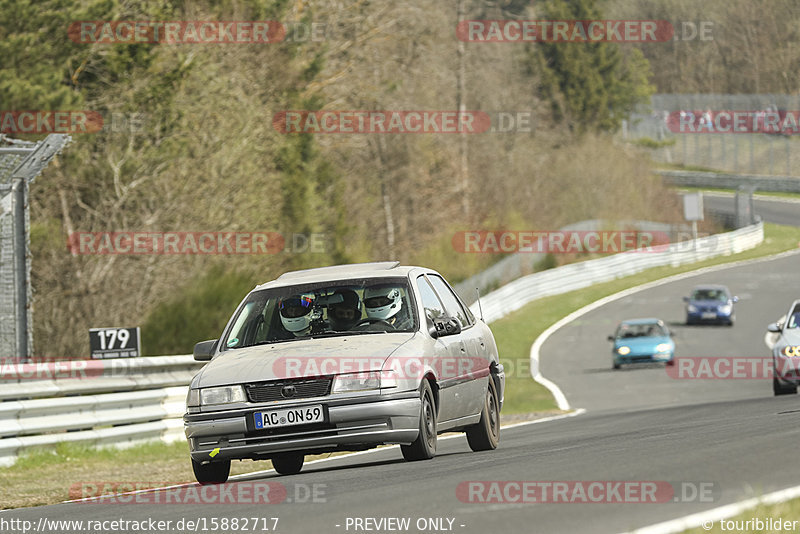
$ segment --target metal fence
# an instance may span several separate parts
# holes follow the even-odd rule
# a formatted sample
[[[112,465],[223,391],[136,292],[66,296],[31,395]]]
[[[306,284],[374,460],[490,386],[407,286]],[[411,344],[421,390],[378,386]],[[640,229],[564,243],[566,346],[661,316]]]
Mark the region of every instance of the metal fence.
[[[28,187],[33,181],[70,140],[69,135],[51,134],[44,141],[31,142],[12,139],[0,134],[0,361],[16,361],[29,359],[32,354],[32,312],[30,278]]]
[[[59,362],[32,364],[0,365],[0,465],[11,465],[21,452],[37,447],[50,446],[62,442],[74,442],[92,445],[125,445],[156,439],[167,441],[182,439],[182,417],[187,389],[191,376],[203,366],[190,355],[130,359]],[[669,251],[656,253],[626,253],[564,266],[523,277],[481,298],[484,315],[488,322],[494,321],[538,298],[565,292],[638,272],[650,267],[690,263],[718,255],[735,253],[754,247],[763,240],[763,226],[759,224],[738,231],[708,237],[692,242],[670,245]],[[479,313],[476,305],[472,305],[473,311]]]
[[[736,173],[790,176],[800,174],[800,136],[759,133],[674,133],[667,127],[667,118],[670,113],[685,111],[699,116],[704,110],[719,111],[745,111],[774,110],[779,113],[800,110],[800,95],[766,94],[655,94],[651,99],[651,111],[635,113],[624,122],[622,134],[626,140],[642,142],[643,146],[648,147],[652,157],[656,162],[701,167]]]

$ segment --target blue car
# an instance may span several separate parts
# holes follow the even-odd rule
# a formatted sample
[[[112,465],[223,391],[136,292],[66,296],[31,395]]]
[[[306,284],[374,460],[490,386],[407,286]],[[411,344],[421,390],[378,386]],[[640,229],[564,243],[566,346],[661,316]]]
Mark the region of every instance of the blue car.
[[[695,287],[689,297],[683,297],[686,304],[686,325],[705,323],[725,324],[731,327],[735,320],[734,303],[738,302],[738,297],[732,295],[726,286],[720,285],[701,285]]]
[[[674,360],[675,344],[672,335],[663,321],[656,318],[629,319],[620,323],[614,335],[607,337],[613,342],[612,357],[613,369],[619,369],[622,364],[657,362],[663,362],[667,365],[673,365]]]

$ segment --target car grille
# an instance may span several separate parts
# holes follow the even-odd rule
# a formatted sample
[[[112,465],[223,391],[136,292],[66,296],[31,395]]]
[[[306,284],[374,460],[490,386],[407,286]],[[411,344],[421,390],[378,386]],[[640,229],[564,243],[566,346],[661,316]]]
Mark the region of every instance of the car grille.
[[[324,396],[330,394],[332,380],[329,376],[324,378],[284,380],[250,384],[246,384],[245,387],[249,401],[260,403],[280,400],[297,399]]]

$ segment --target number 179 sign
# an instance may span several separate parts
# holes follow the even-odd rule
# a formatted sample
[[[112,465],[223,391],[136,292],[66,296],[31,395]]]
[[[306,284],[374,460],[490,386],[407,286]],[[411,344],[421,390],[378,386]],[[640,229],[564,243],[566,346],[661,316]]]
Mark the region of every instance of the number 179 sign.
[[[96,359],[135,357],[140,357],[140,328],[121,328],[113,327],[111,328],[93,328],[89,330],[91,358]]]

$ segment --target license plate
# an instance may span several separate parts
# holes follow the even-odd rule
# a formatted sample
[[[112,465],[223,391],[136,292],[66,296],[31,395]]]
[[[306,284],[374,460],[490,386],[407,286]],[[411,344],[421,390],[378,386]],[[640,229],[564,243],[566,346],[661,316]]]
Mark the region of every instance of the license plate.
[[[701,318],[706,319],[713,319],[717,317],[717,314],[714,312],[704,312],[701,314]]]
[[[256,412],[254,415],[254,424],[256,429],[264,429],[317,423],[324,422],[324,411],[322,405],[307,406],[292,408],[279,409],[262,412]]]

